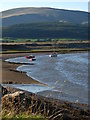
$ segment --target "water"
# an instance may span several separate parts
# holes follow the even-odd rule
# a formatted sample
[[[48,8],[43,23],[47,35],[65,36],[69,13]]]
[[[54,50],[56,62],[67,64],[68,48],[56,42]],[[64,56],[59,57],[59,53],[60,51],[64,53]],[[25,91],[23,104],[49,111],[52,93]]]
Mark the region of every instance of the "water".
[[[19,71],[21,71],[26,72],[26,73],[28,76],[33,78],[48,85],[48,87],[43,86],[42,88],[39,84],[39,86],[27,85],[21,86],[23,85],[17,85],[13,87],[16,87],[21,88],[26,90],[27,86],[28,86],[27,92],[28,91],[30,91],[38,94],[43,96],[56,98],[57,99],[67,100],[73,102],[77,101],[83,103],[88,103],[88,53],[74,53],[70,54],[59,54],[58,57],[49,58],[48,55],[42,54],[40,55],[36,55],[36,59],[37,59],[34,63],[34,65],[25,65],[24,63],[31,63],[31,61],[30,60],[26,60],[25,57],[19,57],[11,59],[8,59],[7,61],[19,63],[23,63],[24,64],[20,66],[16,69]],[[34,90],[32,89],[33,87],[34,89]]]

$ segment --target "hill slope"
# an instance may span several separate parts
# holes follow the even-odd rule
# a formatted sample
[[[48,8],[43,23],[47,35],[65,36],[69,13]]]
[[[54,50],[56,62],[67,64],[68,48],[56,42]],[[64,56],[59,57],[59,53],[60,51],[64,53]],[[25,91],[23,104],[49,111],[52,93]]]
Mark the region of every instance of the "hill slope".
[[[88,39],[88,27],[85,25],[73,25],[64,23],[54,22],[47,22],[49,23],[44,22],[46,23],[35,23],[23,24],[15,25],[7,27],[3,27],[3,37],[19,38],[26,38],[41,39],[39,38],[43,39],[47,39],[47,38],[51,39],[56,38],[56,39],[61,38],[68,38],[83,39]]]
[[[18,24],[32,23],[43,22],[57,22],[73,24],[83,24],[87,23],[88,19],[88,14],[87,12],[77,11],[68,10],[58,9],[50,8],[44,7],[46,8],[40,8],[29,7],[25,8],[18,8],[5,11],[2,12],[2,20],[3,26],[6,26]]]

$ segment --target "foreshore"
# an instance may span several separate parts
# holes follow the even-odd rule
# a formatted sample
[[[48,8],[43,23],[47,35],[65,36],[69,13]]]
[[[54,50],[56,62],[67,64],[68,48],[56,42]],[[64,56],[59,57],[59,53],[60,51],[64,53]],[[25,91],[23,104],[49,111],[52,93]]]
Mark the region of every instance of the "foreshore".
[[[21,115],[22,112],[23,114],[23,106],[24,108],[25,114],[30,114],[34,112],[38,114],[39,114],[39,112],[46,117],[49,117],[51,120],[54,117],[61,118],[57,120],[63,120],[67,118],[73,120],[85,120],[85,119],[89,120],[90,118],[90,110],[88,105],[84,104],[77,103],[73,103],[65,101],[51,99],[44,97],[38,96],[32,93],[18,89],[12,88],[7,89],[6,87],[7,91],[6,95],[11,93],[12,94],[18,91],[22,91],[25,95],[24,98],[22,98],[19,96],[17,101],[12,101],[13,100],[18,98],[14,96],[14,98],[9,99],[8,96],[6,98],[3,94],[2,100],[3,100],[2,106],[3,104],[3,115],[6,112],[5,109],[8,111],[8,107],[9,105],[9,109],[13,109],[11,111],[13,112],[9,113],[11,112],[7,112],[7,114],[19,114],[19,110]],[[4,54],[1,56],[0,56],[2,59],[1,63],[2,61],[2,83],[17,84],[40,84],[44,85],[44,84],[37,81],[27,76],[26,77],[26,73],[16,71],[16,68],[22,64],[9,63],[4,61],[5,59],[17,57],[28,55],[30,53],[18,53],[16,54]],[[7,99],[7,103],[5,102]],[[32,105],[33,106],[33,107],[31,110]],[[34,107],[33,105],[35,105],[35,107]],[[33,100],[33,104],[32,102]],[[12,103],[14,102],[14,104]],[[23,101],[23,105],[22,103]],[[42,110],[43,108],[43,112]]]
[[[19,64],[13,63],[5,62],[6,59],[18,57],[22,57],[31,54],[29,53],[9,53],[11,54],[8,53],[6,54],[0,54],[0,59],[1,57],[0,64],[1,66],[2,64],[2,69],[0,69],[0,73],[2,73],[2,83],[9,83],[13,84],[11,83],[16,84],[40,84],[45,85],[45,84],[38,82],[40,81],[35,80],[30,77],[27,76],[26,73],[17,71],[16,68],[20,66],[21,65],[23,64]],[[80,52],[88,52],[86,51],[77,51]],[[43,54],[39,52],[40,53],[35,53],[39,55],[39,54]],[[68,52],[71,53],[73,52]]]
[[[18,64],[6,62],[3,60],[9,59],[7,58],[11,58],[23,56],[27,55],[27,53],[21,53],[23,54],[19,53],[17,54],[6,54],[2,55],[2,61],[0,61],[0,64],[2,64],[2,69],[0,69],[2,72],[2,83],[5,84],[39,84],[46,85],[42,83],[41,83],[36,80],[32,79],[32,78],[27,76],[25,72],[20,72],[15,69],[21,65],[23,64]]]

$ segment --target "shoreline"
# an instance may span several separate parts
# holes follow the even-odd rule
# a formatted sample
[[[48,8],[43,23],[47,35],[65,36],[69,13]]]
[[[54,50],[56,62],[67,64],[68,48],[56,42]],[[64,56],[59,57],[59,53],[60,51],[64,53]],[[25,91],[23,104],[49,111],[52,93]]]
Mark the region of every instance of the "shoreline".
[[[47,85],[38,81],[33,79],[33,78],[27,76],[26,73],[21,71],[21,72],[16,70],[16,68],[20,66],[21,65],[23,64],[12,63],[4,61],[2,61],[2,83],[5,84],[39,84],[44,86],[48,86]]]
[[[27,76],[25,72],[21,72],[16,70],[16,68],[20,66],[21,65],[23,65],[23,63],[19,63],[9,62],[5,61],[6,59],[18,57],[22,57],[30,54],[28,53],[15,53],[11,54],[0,54],[0,58],[1,58],[0,64],[2,64],[2,71],[0,68],[0,73],[2,73],[2,83],[9,83],[13,84],[11,83],[18,84],[39,84],[47,86],[49,86],[32,78]],[[34,54],[38,54],[36,55],[43,54],[47,54],[47,53],[31,53]],[[69,54],[74,52],[70,52],[68,52],[70,53],[65,52],[67,53],[60,53],[63,54]],[[75,52],[73,53],[81,53],[85,51],[80,52],[82,51],[80,51],[76,52],[78,51]],[[32,65],[34,64],[29,63]],[[48,53],[48,55],[49,54],[51,53]],[[85,52],[87,52],[86,50]]]
[[[0,73],[2,73],[2,83],[4,84],[8,83],[6,84],[38,84],[42,85],[47,86],[47,85],[32,78],[27,76],[25,72],[21,72],[16,70],[16,68],[20,66],[20,65],[24,65],[20,63],[20,64],[3,61],[10,58],[11,58],[23,56],[28,55],[28,53],[22,53],[24,54],[18,53],[20,54],[7,54],[9,55],[5,54],[1,56],[0,54],[0,57],[2,57],[2,61],[0,61],[0,64],[2,64],[2,71],[0,68]]]
[[[26,55],[24,52],[21,56],[21,54],[9,54],[9,56],[5,55],[7,56],[4,55],[3,57],[2,66],[2,83],[5,84],[38,84],[44,86],[48,86],[48,85],[41,82],[31,77],[28,77],[26,74],[26,72],[18,71],[15,69],[19,66],[24,64],[22,63],[16,63],[12,62],[14,63],[10,62],[4,61],[6,59],[16,57],[25,56]]]
[[[2,105],[2,116],[4,119],[5,115],[7,119],[8,117],[8,115],[14,117],[12,116],[19,115],[23,114],[23,110],[24,108],[24,113],[28,118],[28,115],[36,115],[40,114],[42,115],[49,120],[51,120],[55,117],[59,120],[65,120],[63,119],[74,120],[89,120],[90,118],[90,109],[88,105],[84,104],[68,102],[68,101],[59,100],[51,98],[44,97],[24,90],[22,90],[15,88],[7,88],[1,87],[3,88]]]
[[[21,56],[27,54],[25,55],[32,54],[47,54],[48,53],[49,54],[53,52],[53,50],[39,50],[25,51],[13,51],[9,50],[11,51],[6,52],[8,51],[2,51],[0,54],[4,55],[2,56],[6,55],[7,55],[7,56],[11,54],[12,55],[13,54],[17,54],[17,55],[21,54]],[[56,50],[54,51],[60,54],[63,54],[76,53],[89,52],[90,50],[90,49],[62,49],[58,50]]]
[[[26,74],[26,72],[24,72],[16,70],[16,68],[20,66],[21,65],[23,65],[23,63],[18,63],[10,62],[4,60],[17,57],[22,57],[30,54],[28,53],[15,53],[13,54],[0,54],[0,56],[2,60],[1,62],[0,60],[0,64],[2,64],[2,72],[0,69],[0,73],[2,73],[2,83],[6,84],[10,83],[8,84],[38,84],[46,86],[48,86],[48,85],[38,81],[38,80],[33,79],[32,77],[28,77]],[[77,53],[81,53],[85,51],[80,52],[82,51],[80,51],[76,52],[78,51],[75,52],[63,53],[60,54],[68,54]],[[36,55],[44,54],[48,54],[46,53],[31,53],[34,54],[38,54]],[[30,63],[32,65],[35,63]],[[50,53],[51,52],[47,53],[50,54]],[[24,64],[28,64],[26,63],[24,63]],[[87,52],[86,50],[85,52]]]
[[[23,91],[24,95],[25,93],[25,98],[23,100],[24,103],[25,99],[27,103],[28,102],[29,106],[32,107],[32,105],[27,101],[31,101],[29,100],[34,101],[35,101],[35,104],[36,102],[38,107],[40,101],[43,107],[44,102],[46,106],[47,104],[48,106],[49,111],[53,111],[47,116],[52,116],[54,111],[56,112],[61,111],[62,116],[63,116],[62,118],[63,120],[63,117],[70,118],[72,120],[74,120],[74,118],[79,120],[79,118],[83,120],[84,120],[84,118],[88,120],[89,120],[90,109],[88,104],[76,103],[71,102],[69,101],[53,99],[54,98],[49,98],[34,94],[34,93],[23,90],[16,88],[8,88],[6,89],[10,92],[5,95],[7,96],[7,94],[11,94],[19,91]],[[2,79],[3,81],[4,77],[6,77],[4,81],[3,82],[7,81],[8,82],[6,79],[8,79],[12,80],[13,83],[13,78],[16,82],[15,84],[19,83],[19,81],[22,85],[22,80],[19,78],[22,78],[25,85],[26,84],[39,84],[43,85],[43,84],[25,75],[27,74],[23,72],[16,71],[16,68],[21,64],[14,63],[4,62],[4,60],[9,58],[18,57],[26,55],[26,53],[23,53],[22,55],[19,53],[20,54],[4,55],[2,59],[3,59],[2,62],[2,76],[4,75],[3,79]],[[21,110],[23,106],[24,106],[24,107],[26,114],[34,110],[34,106],[33,108],[29,110],[29,107],[27,108],[22,103],[22,102],[18,101],[14,104],[17,104],[18,103],[18,107],[19,105],[20,104],[21,104],[21,105],[22,106],[17,108],[12,102],[8,97],[3,96],[2,95],[3,104],[2,102],[3,106],[3,115],[5,112],[4,107],[6,104],[6,107],[9,102],[10,104],[10,109],[14,112],[10,113],[7,107],[6,109],[9,113],[7,113],[12,115],[12,113],[16,114],[16,115],[20,113],[18,113],[18,108],[19,110]],[[44,113],[42,113],[42,109],[41,112],[42,116],[44,114],[47,115]],[[44,109],[46,110],[47,109],[47,105]],[[8,103],[4,102],[7,100],[8,100]],[[12,100],[15,98],[11,98]],[[13,110],[12,108],[11,106],[13,106]],[[32,98],[33,100],[30,99]],[[39,110],[38,108],[37,111]],[[18,78],[20,79],[17,79]]]

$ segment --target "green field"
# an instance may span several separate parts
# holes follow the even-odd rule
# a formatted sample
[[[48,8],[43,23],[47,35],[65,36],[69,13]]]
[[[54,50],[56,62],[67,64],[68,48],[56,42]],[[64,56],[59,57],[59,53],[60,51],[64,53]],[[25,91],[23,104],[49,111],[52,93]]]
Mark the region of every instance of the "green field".
[[[50,42],[48,41],[52,42],[63,41],[77,41],[82,39],[67,38],[62,38],[54,39],[56,38],[52,39],[54,38],[50,39],[49,38],[45,39],[32,39],[18,38],[14,38],[6,37],[4,38],[0,38],[0,41],[5,42],[3,43],[7,42],[7,43],[11,42],[15,43],[19,43],[23,42],[21,43],[30,42]]]

